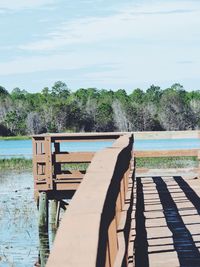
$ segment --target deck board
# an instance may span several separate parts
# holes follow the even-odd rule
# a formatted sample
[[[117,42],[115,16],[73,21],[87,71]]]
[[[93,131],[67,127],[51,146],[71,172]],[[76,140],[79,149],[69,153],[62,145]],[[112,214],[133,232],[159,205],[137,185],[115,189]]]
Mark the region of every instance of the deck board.
[[[134,237],[134,245],[135,249],[134,254],[136,266],[151,267],[173,267],[182,266],[187,267],[200,266],[200,203],[199,199],[200,193],[200,180],[197,176],[197,173],[193,173],[189,171],[177,171],[159,170],[153,171],[150,170],[143,173],[141,172],[137,173],[135,187],[137,200],[134,209],[136,209],[136,227],[132,230],[136,232],[136,237]]]

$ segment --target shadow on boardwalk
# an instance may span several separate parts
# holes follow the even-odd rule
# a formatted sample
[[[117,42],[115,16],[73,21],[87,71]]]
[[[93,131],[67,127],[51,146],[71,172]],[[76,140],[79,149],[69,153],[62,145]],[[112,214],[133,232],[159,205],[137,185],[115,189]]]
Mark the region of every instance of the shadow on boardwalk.
[[[136,226],[135,253],[136,267],[159,266],[167,266],[167,261],[171,259],[170,267],[176,266],[187,267],[200,267],[200,253],[197,245],[200,238],[200,220],[199,216],[200,206],[199,196],[197,194],[185,180],[181,176],[165,177],[156,176],[152,177],[137,177],[137,193],[136,216]]]

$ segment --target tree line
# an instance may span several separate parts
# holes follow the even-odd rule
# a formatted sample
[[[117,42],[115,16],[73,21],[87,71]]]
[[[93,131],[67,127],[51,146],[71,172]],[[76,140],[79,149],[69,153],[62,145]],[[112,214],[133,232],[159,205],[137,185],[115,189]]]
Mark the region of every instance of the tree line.
[[[116,91],[92,88],[81,88],[75,91],[71,91],[64,82],[58,81],[50,88],[46,87],[39,93],[30,93],[19,88],[14,88],[10,94],[4,87],[0,86],[0,136],[38,134],[48,132],[58,132],[71,131],[75,132],[108,131],[148,131],[183,130],[200,129],[200,90],[186,91],[183,86],[177,83],[168,88],[162,90],[159,86],[151,85],[145,92],[139,88],[135,89],[129,94],[123,89],[119,89]]]

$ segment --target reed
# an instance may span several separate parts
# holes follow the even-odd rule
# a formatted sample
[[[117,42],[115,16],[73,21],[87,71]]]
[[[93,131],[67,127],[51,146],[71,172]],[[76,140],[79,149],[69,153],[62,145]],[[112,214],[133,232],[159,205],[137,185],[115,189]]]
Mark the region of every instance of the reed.
[[[156,157],[148,158],[137,158],[136,161],[136,167],[139,168],[159,168],[157,169],[164,168],[177,168],[198,167],[198,161],[197,157],[186,157],[182,156],[184,157]]]
[[[197,157],[161,157],[155,158],[151,157],[153,158],[137,158],[136,161],[136,168],[181,168],[194,167],[194,168],[198,167],[198,161]],[[12,158],[8,159],[0,159],[0,171],[7,170],[31,170],[32,166],[32,159],[18,158]],[[88,166],[88,164],[84,163],[80,164],[63,164],[62,169],[65,170],[86,170]]]
[[[1,171],[6,170],[30,170],[32,167],[32,159],[18,158],[11,158],[9,159],[0,159],[0,169]]]
[[[32,159],[18,158],[11,158],[9,159],[0,159],[0,170],[31,170],[32,166]],[[76,163],[73,163],[69,164],[63,164],[62,168],[64,169],[62,170],[86,170],[88,166],[88,164],[86,163],[82,163],[78,164]]]

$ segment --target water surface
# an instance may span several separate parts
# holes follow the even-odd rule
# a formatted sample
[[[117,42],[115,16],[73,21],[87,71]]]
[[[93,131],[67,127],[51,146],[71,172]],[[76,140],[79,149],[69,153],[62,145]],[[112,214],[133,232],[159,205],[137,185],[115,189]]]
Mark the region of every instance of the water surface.
[[[168,150],[185,149],[189,149],[200,148],[200,139],[190,138],[186,138],[184,139],[171,139],[149,140],[143,140],[139,139],[135,140],[134,147],[136,151],[140,150],[144,151],[145,150]],[[0,140],[0,158],[21,157],[32,158],[32,140],[11,140],[7,141],[3,140]],[[66,151],[72,152],[79,151],[98,151],[104,148],[112,145],[113,141],[99,141],[97,142],[71,142],[61,143],[61,150]]]
[[[35,202],[33,196],[33,178],[31,172],[20,172],[15,171],[11,172],[0,173],[0,266],[9,267],[29,267],[34,265],[38,258],[38,214]]]

